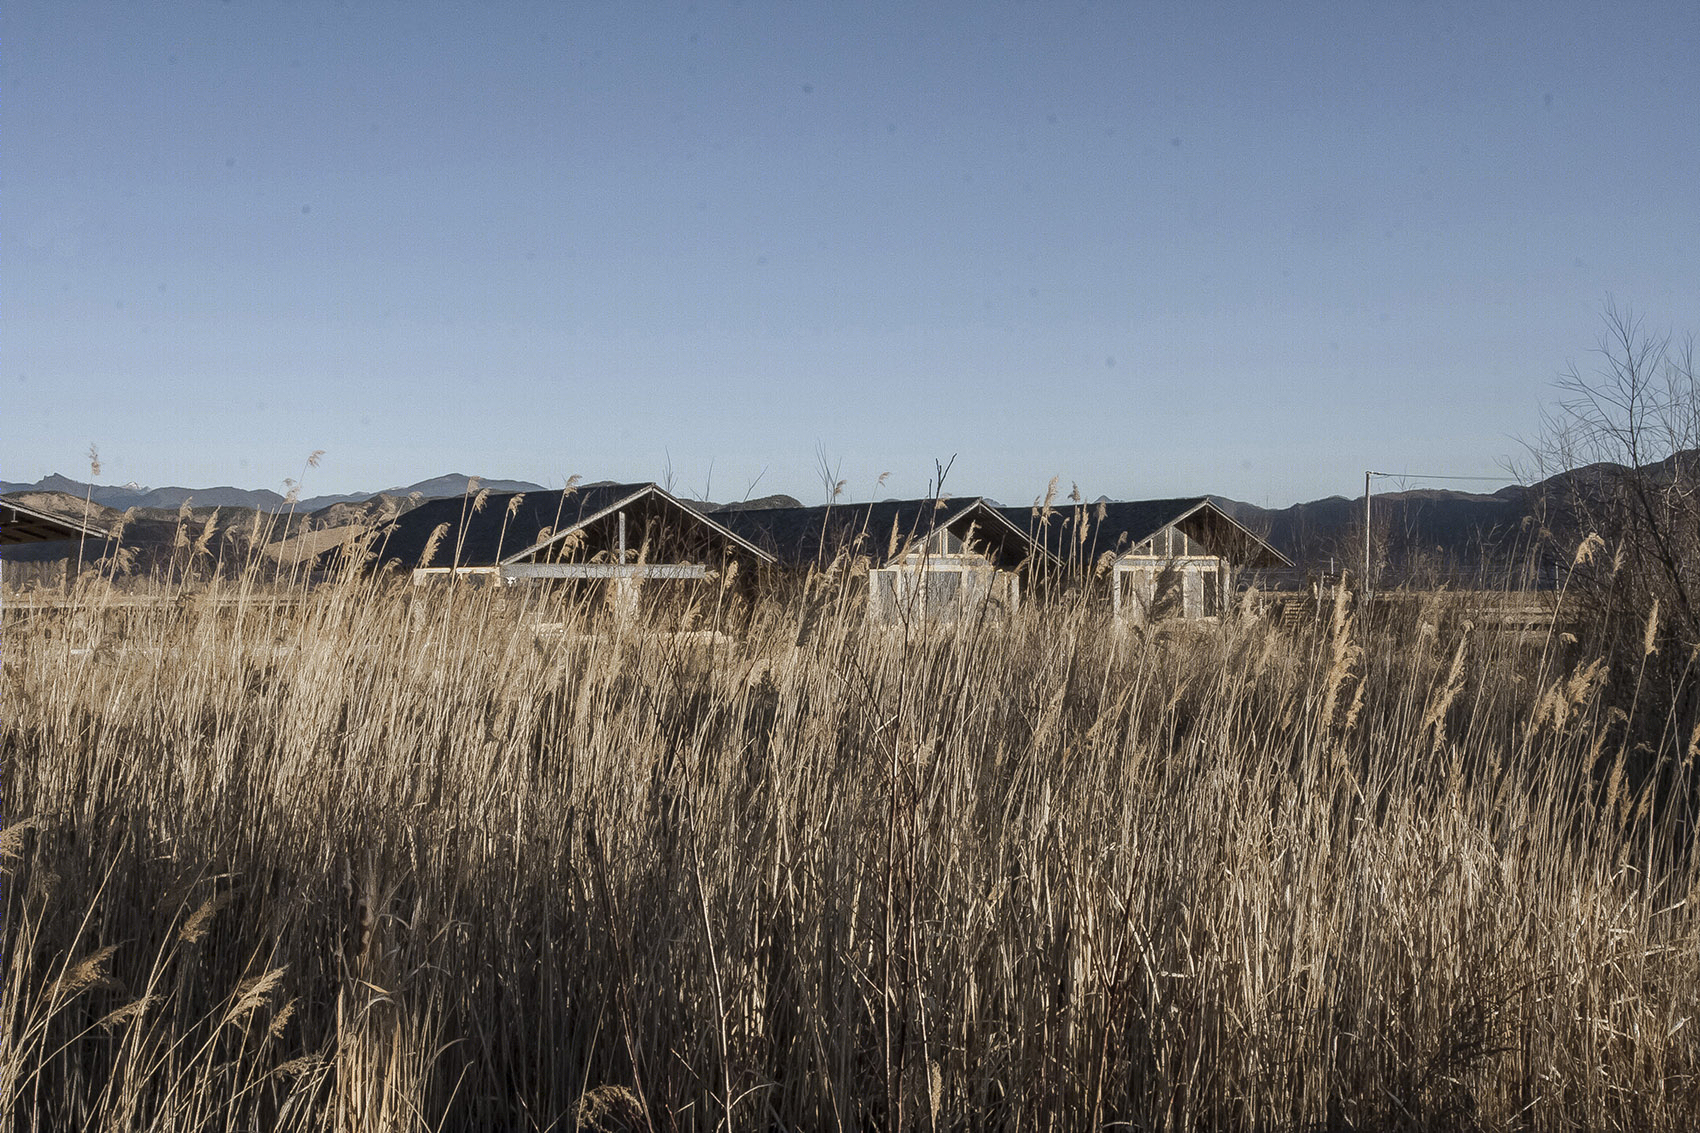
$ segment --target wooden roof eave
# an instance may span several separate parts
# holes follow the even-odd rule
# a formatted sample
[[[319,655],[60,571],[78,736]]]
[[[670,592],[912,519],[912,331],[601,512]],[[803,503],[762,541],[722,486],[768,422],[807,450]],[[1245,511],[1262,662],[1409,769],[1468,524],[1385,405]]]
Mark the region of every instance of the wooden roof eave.
[[[531,546],[500,560],[499,566],[513,565],[541,552],[605,517],[615,514],[648,496],[657,496],[697,521],[705,524],[729,542],[755,557],[758,562],[772,564],[777,559],[708,516],[689,507],[680,500],[655,484],[651,483],[589,515],[580,518],[570,526]]]
[[[1022,565],[1039,564],[1052,568],[1060,568],[1063,564],[1061,558],[1051,553],[1028,533],[1016,525],[994,507],[984,504],[983,500],[976,500],[976,505],[982,513],[990,517],[1009,534],[1015,537],[1027,552]]]
[[[12,545],[35,542],[55,542],[75,539],[110,540],[111,532],[77,520],[47,512],[10,500],[0,501],[0,510],[11,513],[13,519],[3,524],[7,534],[5,542]],[[19,528],[24,538],[14,538],[12,532]]]
[[[1047,550],[1038,542],[994,508],[986,504],[983,497],[974,497],[963,507],[934,525],[918,540],[923,543],[940,530],[946,530],[963,518],[977,511],[976,522],[983,516],[992,520],[1011,536],[1028,552],[1016,569],[1021,569],[1036,561],[1054,567],[1061,567],[1061,560]],[[911,552],[905,545],[882,563],[883,568],[896,565]]]
[[[1265,554],[1276,560],[1275,566],[1292,567],[1292,562],[1284,554],[1229,515],[1209,498],[1205,498],[1169,522],[1168,526],[1178,527],[1180,523],[1206,509],[1212,512],[1215,517],[1237,531]]]

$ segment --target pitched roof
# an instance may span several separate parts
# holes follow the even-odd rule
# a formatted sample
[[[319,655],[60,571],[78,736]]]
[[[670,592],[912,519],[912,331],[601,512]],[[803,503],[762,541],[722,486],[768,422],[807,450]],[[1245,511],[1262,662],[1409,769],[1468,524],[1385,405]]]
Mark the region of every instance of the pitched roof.
[[[491,493],[477,512],[464,496],[429,500],[400,517],[373,544],[381,561],[397,561],[404,569],[420,566],[489,566],[560,554],[569,535],[584,531],[584,542],[574,552],[592,553],[613,547],[618,512],[629,512],[628,548],[637,551],[648,539],[657,541],[651,561],[668,561],[667,555],[702,555],[714,548],[768,561],[771,557],[711,518],[651,483],[643,484],[601,484],[565,490],[521,493]],[[420,561],[439,526],[444,529],[428,563]]]
[[[868,503],[813,507],[764,509],[720,514],[719,518],[750,541],[771,551],[779,561],[794,564],[829,561],[841,552],[865,555],[882,566],[903,555],[907,547],[942,529],[964,538],[971,530],[975,540],[992,551],[994,559],[1011,566],[1048,555],[1017,526],[980,498],[946,499],[885,500]]]
[[[1212,551],[1243,567],[1291,566],[1290,561],[1274,547],[1229,516],[1207,496],[1136,501],[1103,501],[1093,504],[1070,504],[1051,508],[1049,517],[1042,517],[1036,507],[999,509],[1006,518],[1029,532],[1059,558],[1091,562],[1107,551],[1120,554],[1172,525]]]
[[[92,525],[36,509],[16,501],[0,499],[0,545],[7,545],[76,539],[107,540],[111,533]]]

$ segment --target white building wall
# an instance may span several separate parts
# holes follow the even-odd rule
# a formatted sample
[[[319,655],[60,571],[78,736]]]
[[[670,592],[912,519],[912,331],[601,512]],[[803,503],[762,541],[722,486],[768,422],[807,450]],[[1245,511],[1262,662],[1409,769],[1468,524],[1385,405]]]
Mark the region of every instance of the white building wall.
[[[1218,615],[1226,608],[1229,589],[1229,564],[1217,556],[1162,557],[1151,555],[1125,555],[1116,561],[1113,571],[1112,603],[1115,614],[1139,623],[1166,616],[1190,619]],[[1172,593],[1159,594],[1159,584],[1174,588]]]
[[[913,556],[903,563],[869,570],[868,618],[871,622],[889,624],[900,622],[905,616],[922,617],[942,621],[953,621],[968,617],[978,617],[987,604],[1007,612],[1018,608],[1020,599],[1019,577],[1013,572],[997,570],[981,556]]]

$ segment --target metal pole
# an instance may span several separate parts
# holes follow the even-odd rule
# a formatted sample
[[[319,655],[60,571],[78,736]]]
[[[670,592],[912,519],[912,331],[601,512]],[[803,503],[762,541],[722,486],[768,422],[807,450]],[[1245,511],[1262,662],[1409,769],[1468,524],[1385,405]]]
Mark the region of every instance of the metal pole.
[[[1363,554],[1363,576],[1361,586],[1366,599],[1370,593],[1371,548],[1370,519],[1371,479],[1374,473],[1366,470],[1365,476]]]

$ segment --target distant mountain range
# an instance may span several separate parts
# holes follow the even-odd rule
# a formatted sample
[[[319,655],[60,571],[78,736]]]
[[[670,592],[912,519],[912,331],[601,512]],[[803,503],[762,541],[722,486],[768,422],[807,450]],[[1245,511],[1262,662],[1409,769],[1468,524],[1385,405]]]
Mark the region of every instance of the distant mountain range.
[[[1483,577],[1529,561],[1545,531],[1557,532],[1559,540],[1578,538],[1575,504],[1596,496],[1613,474],[1625,471],[1613,465],[1593,465],[1565,472],[1532,486],[1508,486],[1487,494],[1434,489],[1374,493],[1371,540],[1377,560],[1394,576],[1414,577],[1426,571],[1460,577],[1474,573]],[[227,487],[202,489],[91,485],[55,474],[33,484],[0,481],[0,493],[20,493],[24,503],[81,517],[87,499],[89,522],[110,527],[127,508],[140,509],[125,538],[169,542],[177,520],[173,513],[188,501],[204,523],[214,508],[222,509],[221,529],[239,522],[230,509],[254,509],[279,515],[272,538],[332,530],[411,508],[416,500],[465,494],[471,476],[451,474],[380,492],[314,496],[297,501],[292,509],[280,493]],[[1362,497],[1331,496],[1274,510],[1216,495],[1222,508],[1306,569],[1355,569],[1362,555]],[[1686,451],[1643,470],[1655,483],[1700,477],[1700,451]],[[800,506],[792,496],[775,495],[730,503],[686,501],[702,512]],[[550,490],[525,481],[477,478],[478,486],[500,493]],[[44,544],[38,552],[12,547],[7,557],[53,556],[64,552]]]
[[[525,481],[477,477],[453,473],[375,492],[319,495],[298,499],[292,508],[287,497],[275,491],[224,486],[207,488],[164,487],[150,488],[135,484],[103,485],[83,482],[55,473],[31,484],[0,480],[0,494],[56,492],[121,512],[130,508],[176,510],[186,502],[193,508],[249,508],[266,512],[293,512],[305,516],[336,504],[361,503],[381,497],[429,499],[464,495],[470,482],[476,479],[479,489],[498,493],[546,491],[544,486]],[[801,505],[788,495],[775,495],[720,504],[687,500],[705,512]]]
[[[0,493],[26,506],[79,520],[100,529],[115,530],[127,512],[133,512],[124,527],[124,544],[141,552],[143,564],[168,554],[177,534],[179,510],[187,503],[197,525],[213,524],[222,542],[252,528],[277,548],[305,547],[307,555],[334,543],[343,531],[407,511],[425,499],[464,496],[471,482],[496,493],[550,491],[532,482],[468,476],[457,472],[378,492],[322,495],[299,499],[292,507],[286,497],[273,491],[228,487],[200,488],[93,485],[55,474],[34,483],[0,481]],[[700,512],[799,506],[799,501],[785,494],[724,503],[684,500]],[[7,546],[4,557],[10,560],[54,560],[76,552],[75,544],[53,542]]]
[[[1510,485],[1490,494],[1427,489],[1372,494],[1372,529],[1378,560],[1408,567],[1421,561],[1448,568],[1490,560],[1503,566],[1532,544],[1532,504],[1543,489]],[[1363,498],[1332,496],[1270,510],[1236,500],[1218,499],[1225,511],[1287,554],[1293,561],[1315,569],[1357,569],[1362,556]]]
[[[19,492],[59,492],[121,511],[133,507],[141,508],[178,509],[187,500],[193,507],[248,508],[271,512],[291,510],[287,496],[267,489],[244,489],[227,486],[202,488],[93,485],[54,473],[32,484],[0,481],[0,494]],[[376,492],[311,496],[297,500],[293,509],[299,513],[310,513],[334,504],[361,502],[382,495],[406,498],[416,494],[425,499],[463,494],[471,477],[461,474],[450,474]],[[480,486],[496,492],[521,492],[546,490],[540,485],[523,481],[477,478]]]

